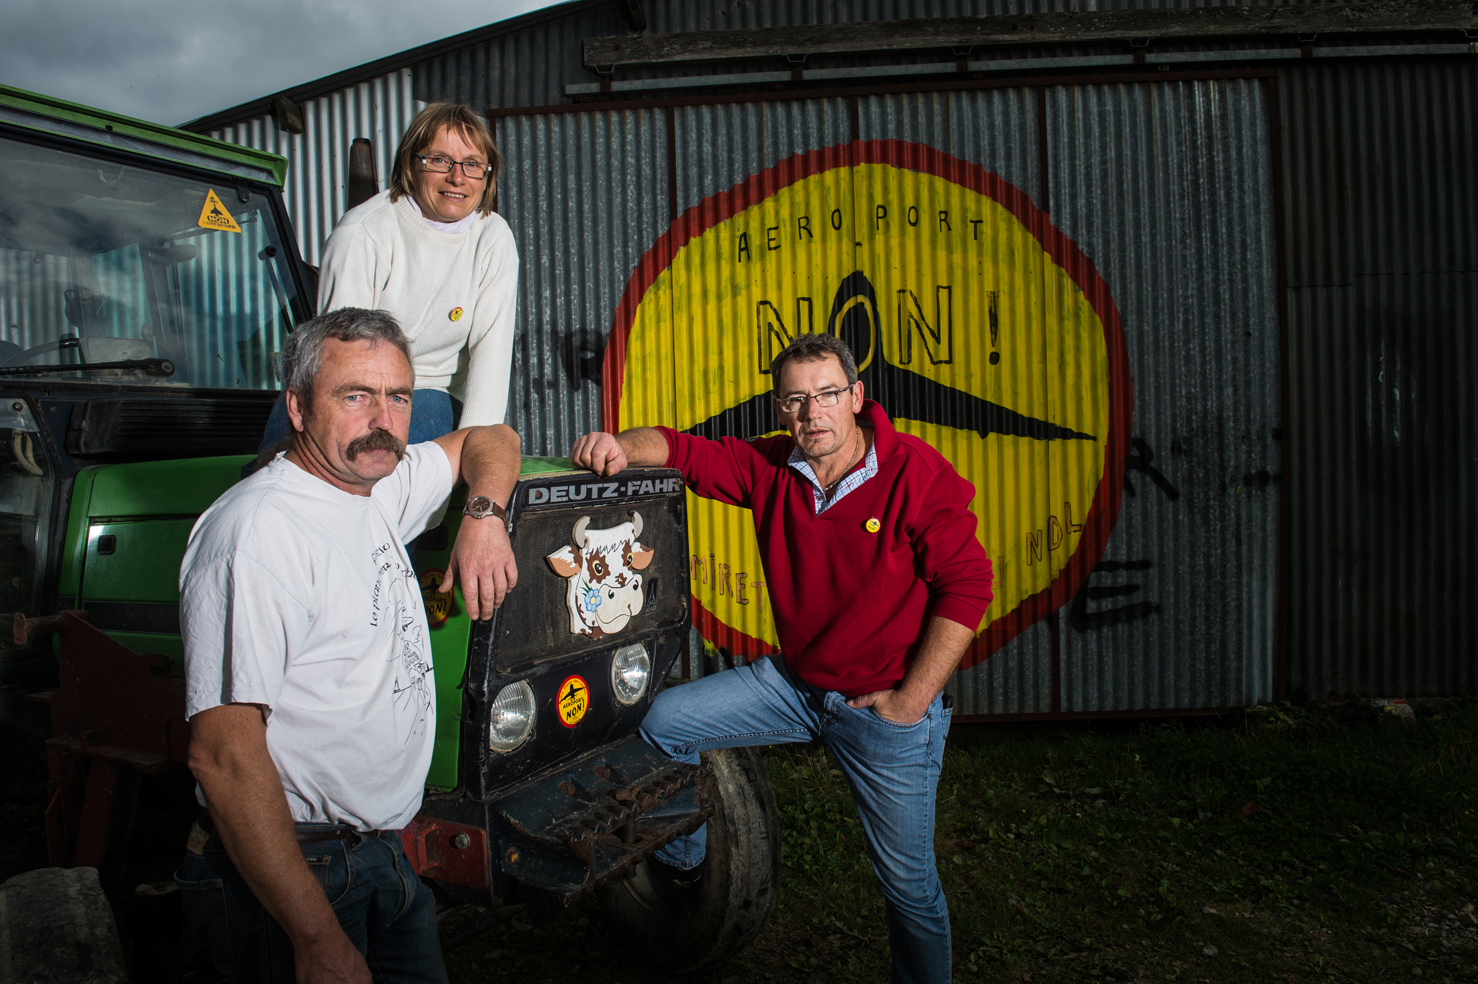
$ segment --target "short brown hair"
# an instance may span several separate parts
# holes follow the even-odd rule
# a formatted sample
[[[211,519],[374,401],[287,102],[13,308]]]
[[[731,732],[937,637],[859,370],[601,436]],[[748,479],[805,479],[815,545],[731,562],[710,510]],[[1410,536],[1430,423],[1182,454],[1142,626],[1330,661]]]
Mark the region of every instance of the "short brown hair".
[[[416,166],[415,155],[423,151],[430,145],[441,128],[448,127],[460,133],[467,142],[478,147],[492,168],[484,183],[483,192],[476,211],[485,215],[493,213],[496,196],[496,184],[501,171],[502,161],[491,132],[484,118],[469,105],[440,102],[430,104],[415,117],[403,135],[397,149],[390,179],[390,197],[393,202],[404,196],[411,196],[415,181]]]
[[[316,380],[323,363],[323,352],[327,339],[332,338],[345,342],[369,341],[373,347],[383,342],[393,345],[403,354],[411,368],[412,380],[414,385],[414,362],[409,341],[394,317],[385,311],[346,307],[320,315],[297,326],[288,336],[283,349],[281,371],[285,388],[297,393],[305,415],[311,413]]]
[[[835,356],[838,360],[850,387],[858,381],[858,372],[853,354],[845,342],[832,334],[812,333],[801,333],[773,358],[770,368],[772,387],[778,389],[781,372],[785,364],[792,361],[803,362],[823,361],[827,356]]]

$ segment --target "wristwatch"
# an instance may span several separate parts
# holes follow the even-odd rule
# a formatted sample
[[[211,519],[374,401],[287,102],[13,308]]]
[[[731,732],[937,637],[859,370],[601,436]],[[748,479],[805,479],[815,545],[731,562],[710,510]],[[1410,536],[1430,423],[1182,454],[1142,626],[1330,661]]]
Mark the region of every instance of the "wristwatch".
[[[485,496],[474,496],[468,498],[463,509],[463,515],[473,519],[482,519],[493,516],[507,523],[507,515],[505,509]]]

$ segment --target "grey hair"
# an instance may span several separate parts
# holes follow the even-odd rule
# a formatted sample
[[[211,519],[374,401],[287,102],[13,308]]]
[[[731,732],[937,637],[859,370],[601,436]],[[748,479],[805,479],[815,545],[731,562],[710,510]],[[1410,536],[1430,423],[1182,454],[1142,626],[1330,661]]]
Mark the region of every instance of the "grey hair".
[[[821,361],[830,355],[837,356],[850,387],[858,381],[858,374],[855,359],[848,345],[839,338],[830,334],[804,333],[799,335],[772,359],[770,370],[773,388],[778,388],[783,367],[790,361],[805,362]]]
[[[405,357],[410,368],[414,388],[414,364],[409,341],[394,317],[386,311],[346,307],[318,316],[297,326],[286,339],[282,356],[282,376],[285,388],[296,392],[305,413],[310,410],[317,376],[322,367],[324,344],[330,338],[348,342],[367,340],[374,346],[383,343],[394,344]]]

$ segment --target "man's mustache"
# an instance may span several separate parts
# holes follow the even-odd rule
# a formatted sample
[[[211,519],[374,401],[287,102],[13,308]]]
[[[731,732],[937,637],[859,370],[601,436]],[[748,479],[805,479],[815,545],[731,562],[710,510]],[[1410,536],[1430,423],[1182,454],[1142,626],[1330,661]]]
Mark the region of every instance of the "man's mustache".
[[[352,440],[345,449],[345,458],[352,463],[361,452],[386,451],[393,452],[398,462],[404,458],[405,444],[387,429],[375,429],[369,434]]]

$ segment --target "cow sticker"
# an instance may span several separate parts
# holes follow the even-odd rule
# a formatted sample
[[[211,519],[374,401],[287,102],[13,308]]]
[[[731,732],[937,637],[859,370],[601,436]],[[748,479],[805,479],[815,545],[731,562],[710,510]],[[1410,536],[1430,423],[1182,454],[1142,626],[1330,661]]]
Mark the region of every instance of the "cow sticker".
[[[635,511],[630,521],[608,529],[589,530],[590,516],[581,517],[573,526],[572,543],[548,555],[546,559],[554,573],[566,579],[566,598],[572,634],[598,639],[621,631],[642,608],[644,604],[642,571],[651,563],[654,551],[638,541],[642,528],[642,517]]]

